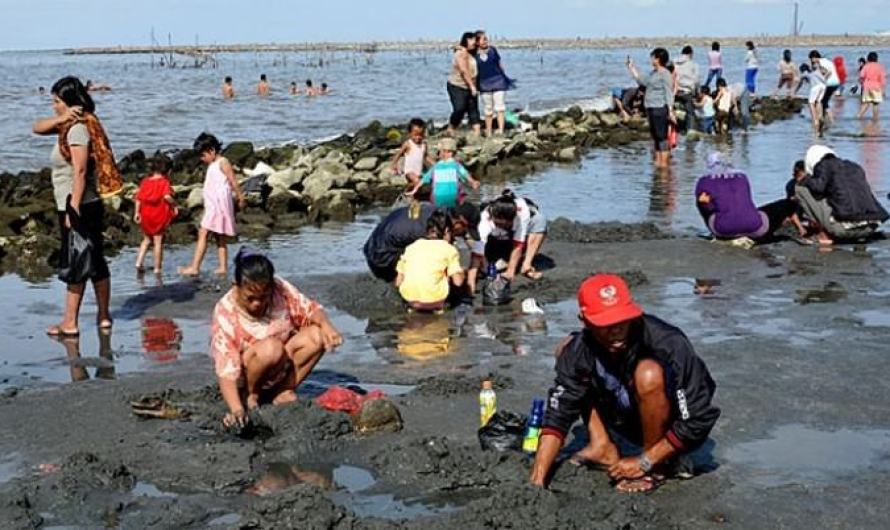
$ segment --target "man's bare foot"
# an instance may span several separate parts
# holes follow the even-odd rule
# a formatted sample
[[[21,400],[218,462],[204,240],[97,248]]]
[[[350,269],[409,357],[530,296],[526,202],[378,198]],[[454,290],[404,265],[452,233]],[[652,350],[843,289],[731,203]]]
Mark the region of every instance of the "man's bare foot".
[[[197,268],[191,267],[178,267],[178,274],[185,276],[193,276],[191,277],[199,276],[200,272]]]
[[[569,463],[580,467],[584,467],[596,470],[604,470],[619,460],[619,455],[616,447],[613,444],[610,448],[600,449],[594,448],[588,445],[570,457]]]
[[[297,401],[297,396],[294,390],[288,389],[279,393],[272,401],[272,405],[282,405],[287,403],[291,403]]]
[[[652,491],[662,484],[661,482],[650,476],[644,476],[637,479],[623,479],[618,481],[615,486],[616,490],[623,493],[640,493]]]
[[[259,394],[248,394],[246,401],[247,410],[253,410],[259,407]]]

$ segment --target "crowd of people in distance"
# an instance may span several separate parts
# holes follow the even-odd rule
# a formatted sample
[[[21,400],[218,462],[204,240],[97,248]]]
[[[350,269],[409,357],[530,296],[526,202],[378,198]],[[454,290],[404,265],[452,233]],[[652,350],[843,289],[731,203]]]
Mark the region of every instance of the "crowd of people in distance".
[[[307,79],[304,84],[304,88],[301,90],[297,82],[293,81],[289,84],[288,93],[292,96],[304,95],[308,97],[331,95],[331,89],[327,83],[323,82],[320,86],[316,87],[311,79]],[[260,97],[268,97],[272,91],[272,86],[266,74],[261,74],[258,82],[255,87],[255,94]],[[223,99],[230,100],[234,99],[236,94],[232,76],[225,76],[221,90]]]

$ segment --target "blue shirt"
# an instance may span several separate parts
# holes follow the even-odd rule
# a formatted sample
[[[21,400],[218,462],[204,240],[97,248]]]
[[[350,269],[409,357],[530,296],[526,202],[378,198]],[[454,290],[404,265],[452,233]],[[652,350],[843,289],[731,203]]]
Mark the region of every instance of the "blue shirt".
[[[469,172],[458,162],[454,158],[438,162],[425,173],[422,179],[422,185],[431,185],[431,201],[435,206],[448,208],[457,207],[463,195],[461,184],[468,183]]]

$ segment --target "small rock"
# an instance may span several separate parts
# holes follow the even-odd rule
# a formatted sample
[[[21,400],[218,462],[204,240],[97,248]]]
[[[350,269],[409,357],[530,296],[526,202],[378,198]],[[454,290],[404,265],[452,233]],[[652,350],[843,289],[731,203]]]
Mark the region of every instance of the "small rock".
[[[358,412],[353,418],[353,426],[355,431],[361,433],[386,432],[397,432],[401,430],[403,426],[402,418],[398,409],[389,399],[382,398],[366,401]]]
[[[363,157],[356,162],[353,167],[357,171],[372,171],[377,168],[378,162],[377,157]]]
[[[185,203],[186,207],[191,210],[203,206],[203,187],[198,186],[192,189],[189,193]]]
[[[290,168],[279,171],[276,171],[269,176],[266,182],[270,187],[283,189],[287,190],[302,182],[308,171],[304,168]]]
[[[566,162],[571,162],[576,160],[578,156],[577,148],[573,146],[561,149],[558,153],[558,160]]]
[[[606,112],[606,113],[599,113],[599,119],[602,124],[607,127],[612,127],[616,126],[621,122],[617,114],[613,113]]]
[[[566,115],[570,118],[575,121],[580,121],[584,117],[584,113],[582,109],[577,105],[573,105],[566,111]]]

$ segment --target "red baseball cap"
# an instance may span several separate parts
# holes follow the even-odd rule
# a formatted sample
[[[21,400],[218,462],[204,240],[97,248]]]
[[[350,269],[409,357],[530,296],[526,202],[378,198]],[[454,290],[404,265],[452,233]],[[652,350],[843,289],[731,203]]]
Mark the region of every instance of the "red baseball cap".
[[[619,276],[610,274],[597,274],[586,279],[581,285],[578,292],[578,302],[582,317],[590,323],[599,327],[609,326],[639,317],[643,314],[642,310],[633,300],[628,286]]]

